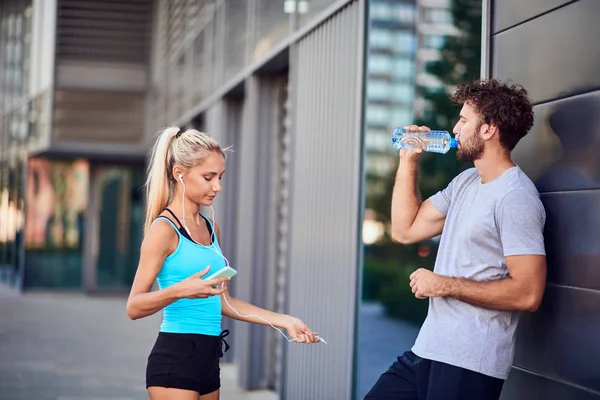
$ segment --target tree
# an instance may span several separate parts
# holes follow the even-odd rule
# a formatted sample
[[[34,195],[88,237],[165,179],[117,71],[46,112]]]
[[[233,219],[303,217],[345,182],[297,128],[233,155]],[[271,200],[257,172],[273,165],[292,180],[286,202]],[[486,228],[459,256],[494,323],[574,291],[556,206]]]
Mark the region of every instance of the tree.
[[[454,25],[461,33],[456,36],[447,36],[444,46],[440,50],[441,58],[426,65],[426,71],[437,78],[441,84],[441,88],[416,87],[416,95],[426,101],[427,105],[422,115],[416,116],[415,124],[451,130],[456,121],[459,109],[449,99],[457,84],[464,83],[480,77],[481,22],[481,0],[452,0],[451,11]],[[420,164],[420,187],[423,198],[427,198],[448,184],[452,178],[465,169],[472,167],[471,163],[458,162],[452,151],[445,155],[425,153],[422,157]],[[386,189],[384,195],[368,199],[367,204],[373,208],[385,223],[390,222],[391,197],[395,176],[395,170],[385,180]]]
[[[426,67],[427,72],[439,79],[442,86],[438,89],[425,87],[417,87],[417,93],[427,104],[425,111],[421,116],[417,116],[417,124],[433,127],[446,127],[451,130],[457,119],[458,109],[449,99],[456,86],[461,83],[469,82],[480,77],[481,50],[481,0],[452,0],[451,10],[454,26],[461,32],[455,36],[447,36],[445,43],[440,52],[442,57],[438,60],[430,63]],[[457,174],[466,169],[472,167],[472,163],[461,163],[455,157],[430,154],[425,154],[421,163],[421,190],[424,196],[429,196],[448,184]],[[433,175],[434,179],[426,179]]]
[[[417,97],[423,99],[427,105],[421,115],[416,116],[415,124],[428,126],[434,129],[444,129],[451,130],[457,119],[459,109],[448,99],[457,85],[480,78],[481,42],[481,0],[452,0],[451,11],[454,25],[461,34],[454,36],[447,36],[444,44],[440,51],[440,59],[426,65],[425,71],[436,77],[441,83],[440,88],[416,87]],[[424,200],[446,186],[457,174],[466,169],[472,167],[472,163],[461,163],[456,158],[453,150],[445,155],[424,153],[421,158],[419,187]],[[401,263],[404,268],[413,269],[417,267],[433,268],[437,247],[435,241],[426,244],[431,253],[426,257],[418,254],[422,244],[401,247],[393,244],[388,236],[387,243],[377,253],[377,258],[384,262],[385,257],[401,256]],[[398,314],[397,298],[406,282],[390,279],[384,279],[378,291],[389,314],[408,318],[417,322],[423,317],[426,309],[410,299],[410,304],[404,303],[403,311]],[[386,178],[384,194],[380,196],[370,196],[367,200],[367,206],[375,210],[380,220],[387,225],[391,219],[391,200],[395,177],[395,170]],[[365,275],[369,274],[369,266],[365,264]],[[371,265],[376,265],[378,261],[371,261]],[[415,310],[423,315],[415,315]]]

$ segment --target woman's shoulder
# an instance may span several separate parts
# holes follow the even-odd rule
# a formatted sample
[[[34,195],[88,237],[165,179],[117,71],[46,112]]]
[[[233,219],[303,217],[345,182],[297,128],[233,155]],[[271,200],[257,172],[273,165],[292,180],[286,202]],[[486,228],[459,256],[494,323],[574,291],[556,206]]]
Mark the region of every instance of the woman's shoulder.
[[[154,220],[150,226],[143,240],[143,248],[160,251],[160,249],[168,250],[168,254],[173,251],[177,245],[178,236],[176,229],[171,221],[161,215]]]

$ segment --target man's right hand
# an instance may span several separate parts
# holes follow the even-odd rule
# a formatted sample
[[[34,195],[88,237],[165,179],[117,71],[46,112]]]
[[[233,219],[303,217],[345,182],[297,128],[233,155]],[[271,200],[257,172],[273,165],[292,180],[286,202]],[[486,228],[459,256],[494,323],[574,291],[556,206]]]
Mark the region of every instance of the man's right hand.
[[[411,149],[413,148],[401,148],[400,151],[400,160],[406,160],[412,163],[417,163],[423,151],[421,148]],[[429,127],[425,126],[410,125],[403,128],[406,130],[412,132],[423,132],[431,130]]]
[[[204,298],[224,293],[227,289],[227,286],[222,284],[231,278],[226,277],[222,278],[216,278],[208,280],[200,279],[210,271],[210,265],[203,270],[193,275],[176,284],[177,288],[178,297],[191,299]]]

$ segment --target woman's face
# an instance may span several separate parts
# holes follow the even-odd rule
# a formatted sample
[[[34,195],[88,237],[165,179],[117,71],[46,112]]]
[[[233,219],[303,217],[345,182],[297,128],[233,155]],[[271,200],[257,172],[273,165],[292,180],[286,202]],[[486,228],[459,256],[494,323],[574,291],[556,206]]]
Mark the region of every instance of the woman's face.
[[[183,173],[183,181],[185,185],[185,196],[195,203],[204,206],[208,206],[212,205],[213,201],[217,194],[222,189],[220,181],[225,171],[225,162],[223,156],[216,152],[209,152],[201,164],[194,166]]]

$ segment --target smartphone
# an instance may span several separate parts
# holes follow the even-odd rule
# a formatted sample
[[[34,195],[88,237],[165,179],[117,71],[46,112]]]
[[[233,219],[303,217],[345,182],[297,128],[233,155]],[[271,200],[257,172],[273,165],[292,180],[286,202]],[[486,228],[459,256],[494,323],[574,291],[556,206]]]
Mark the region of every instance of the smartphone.
[[[230,278],[236,275],[237,271],[229,266],[226,266],[206,277],[203,277],[203,280],[208,280],[216,278],[226,277],[230,277]]]

